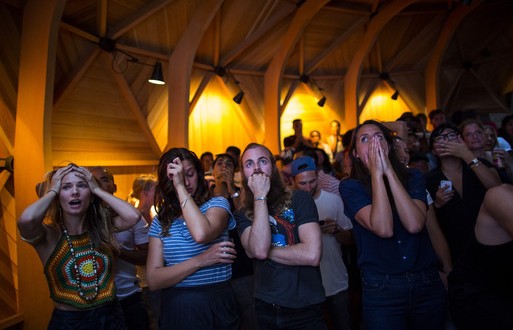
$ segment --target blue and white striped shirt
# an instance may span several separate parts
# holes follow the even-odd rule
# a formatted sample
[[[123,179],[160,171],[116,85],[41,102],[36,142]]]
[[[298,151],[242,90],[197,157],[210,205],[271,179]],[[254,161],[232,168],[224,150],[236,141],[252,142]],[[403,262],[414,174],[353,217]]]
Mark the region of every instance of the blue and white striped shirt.
[[[229,214],[229,220],[226,228],[218,238],[208,243],[204,244],[197,243],[192,237],[183,218],[178,218],[173,221],[169,230],[170,236],[165,236],[161,235],[162,228],[157,216],[153,219],[148,235],[154,237],[161,239],[163,246],[163,252],[164,262],[166,267],[176,265],[204,252],[212,245],[228,237],[228,230],[234,229],[236,225],[235,220],[230,210],[230,205],[227,199],[223,197],[214,197],[199,207],[200,211],[205,214],[209,208],[218,207],[225,209]],[[217,283],[226,281],[231,278],[231,264],[217,264],[202,268],[187,277],[179,283],[174,286],[178,287],[185,287],[203,285]]]

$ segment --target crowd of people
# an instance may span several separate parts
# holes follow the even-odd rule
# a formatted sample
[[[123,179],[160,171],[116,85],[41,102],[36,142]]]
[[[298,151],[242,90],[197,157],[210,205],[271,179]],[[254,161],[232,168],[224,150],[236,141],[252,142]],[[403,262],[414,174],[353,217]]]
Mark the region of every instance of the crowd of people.
[[[328,329],[333,330],[372,329],[513,329],[513,263],[513,211],[513,136],[513,115],[505,116],[499,128],[492,121],[482,122],[474,113],[456,112],[450,118],[441,110],[432,110],[428,115],[405,113],[393,124],[369,120],[341,135],[341,123],[333,119],[326,139],[315,129],[305,136],[301,118],[293,121],[294,134],[283,139],[284,149],[276,156],[263,144],[251,143],[242,150],[232,145],[219,155],[206,150],[199,156],[186,148],[171,148],[161,155],[157,172],[136,178],[127,199],[118,198],[114,175],[105,167],[86,168],[73,164],[51,171],[37,187],[38,200],[26,208],[17,221],[21,239],[33,246],[42,262],[54,308],[48,329],[96,328],[101,329]]]

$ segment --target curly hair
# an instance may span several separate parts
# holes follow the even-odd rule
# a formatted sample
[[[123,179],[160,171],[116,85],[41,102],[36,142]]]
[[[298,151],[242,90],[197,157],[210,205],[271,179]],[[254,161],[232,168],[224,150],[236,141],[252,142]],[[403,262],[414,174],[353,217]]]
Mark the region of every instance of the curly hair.
[[[167,170],[168,164],[172,162],[176,157],[183,161],[189,161],[193,166],[197,174],[198,180],[196,189],[191,196],[198,206],[203,204],[211,198],[211,192],[208,188],[208,184],[204,177],[204,171],[202,167],[201,162],[195,153],[185,148],[172,148],[163,154],[159,160],[157,184],[155,194],[155,206],[159,221],[162,227],[161,235],[165,236],[169,235],[169,229],[173,221],[180,217],[182,213],[178,196],[172,181],[167,177]]]
[[[245,153],[249,150],[259,148],[263,149],[267,153],[272,165],[272,171],[270,179],[271,183],[271,187],[267,197],[267,206],[270,213],[280,213],[287,208],[291,206],[291,200],[292,194],[291,190],[286,187],[281,176],[280,171],[276,165],[276,160],[270,150],[263,145],[256,143],[250,143],[243,152],[241,158],[243,160]],[[254,195],[247,183],[248,180],[243,171],[241,171],[242,179],[242,206],[245,211],[245,214],[248,219],[253,219],[254,201]],[[242,161],[240,165],[245,166]]]

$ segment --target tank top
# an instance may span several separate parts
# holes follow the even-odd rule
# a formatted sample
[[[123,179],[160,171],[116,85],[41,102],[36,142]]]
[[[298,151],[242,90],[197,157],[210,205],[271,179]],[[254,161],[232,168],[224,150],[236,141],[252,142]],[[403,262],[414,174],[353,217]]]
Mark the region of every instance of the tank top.
[[[115,299],[115,288],[112,271],[112,256],[110,252],[103,249],[95,248],[91,249],[92,243],[87,232],[79,235],[70,235],[70,241],[74,249],[75,259],[64,234],[63,233],[59,239],[56,246],[45,265],[44,271],[48,284],[51,298],[56,302],[82,309],[93,308]],[[96,285],[98,288],[98,293],[95,297]],[[81,274],[77,279],[77,270]],[[83,296],[80,293],[82,290]]]

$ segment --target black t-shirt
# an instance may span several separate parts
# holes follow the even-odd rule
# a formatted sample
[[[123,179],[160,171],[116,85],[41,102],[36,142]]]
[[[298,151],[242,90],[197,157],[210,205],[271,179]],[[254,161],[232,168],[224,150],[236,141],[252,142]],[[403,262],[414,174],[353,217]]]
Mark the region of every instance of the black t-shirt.
[[[296,266],[286,265],[270,260],[255,260],[255,297],[265,302],[291,308],[302,308],[325,301],[325,295],[320,274],[319,267],[307,266]],[[294,191],[292,198],[292,207],[277,215],[270,215],[270,229],[272,233],[272,246],[287,246],[299,243],[298,227],[306,223],[319,221],[314,199],[309,194],[303,191]],[[243,210],[235,215],[240,236],[253,222],[245,216]]]

